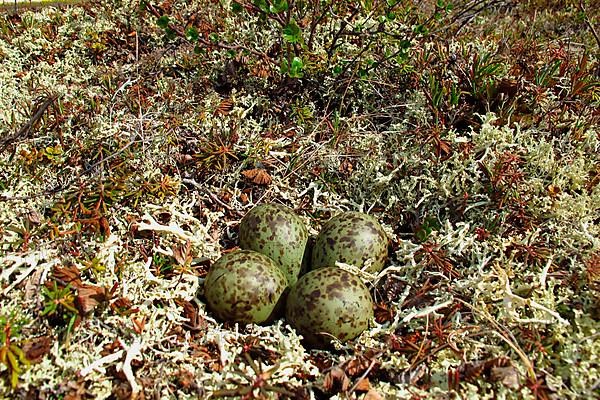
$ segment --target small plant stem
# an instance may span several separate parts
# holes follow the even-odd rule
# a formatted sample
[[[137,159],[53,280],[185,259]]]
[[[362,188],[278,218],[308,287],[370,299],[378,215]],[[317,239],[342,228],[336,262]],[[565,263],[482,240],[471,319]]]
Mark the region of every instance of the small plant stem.
[[[584,16],[584,20],[586,24],[590,30],[596,41],[599,48],[600,48],[600,38],[589,18],[585,8],[583,0],[579,0],[579,7]]]

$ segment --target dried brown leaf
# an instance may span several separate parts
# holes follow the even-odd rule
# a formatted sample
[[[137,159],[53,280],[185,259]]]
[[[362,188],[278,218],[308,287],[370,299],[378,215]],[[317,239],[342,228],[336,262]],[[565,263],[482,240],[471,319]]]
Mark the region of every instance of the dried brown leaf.
[[[232,110],[233,106],[233,102],[231,98],[224,98],[219,104],[213,113],[213,115],[217,116],[220,115],[227,115]]]
[[[35,225],[39,225],[41,220],[41,218],[40,213],[32,209],[30,209],[27,213],[26,215],[27,219],[31,224]]]
[[[323,387],[326,392],[332,392],[337,390],[334,389],[338,389],[337,391],[347,391],[350,386],[350,380],[344,371],[339,367],[333,367],[325,376],[323,382]]]
[[[206,329],[208,325],[205,319],[201,317],[196,306],[192,302],[184,300],[176,300],[176,302],[179,306],[183,308],[183,316],[188,319],[189,323],[182,324],[183,327],[189,330],[194,331],[200,331]]]
[[[272,181],[271,177],[265,169],[261,168],[257,168],[249,170],[242,171],[242,175],[248,179],[249,179],[254,183],[260,185],[269,185]]]
[[[66,285],[70,283],[73,287],[78,288],[82,283],[80,278],[81,274],[79,269],[74,265],[65,265],[67,266],[56,265],[52,271],[52,275],[54,279],[62,284]]]
[[[106,238],[107,238],[111,235],[110,225],[107,218],[103,216],[99,219],[98,225],[99,223],[99,229],[101,234]]]
[[[499,381],[505,386],[509,388],[514,390],[518,389],[521,385],[518,370],[513,366],[511,365],[506,367],[493,367],[491,370],[491,379],[494,381]]]
[[[376,304],[374,312],[375,316],[375,320],[380,324],[391,321],[393,320],[395,313],[392,307],[385,303],[381,302]]]
[[[189,265],[193,258],[191,252],[191,243],[188,239],[184,245],[176,246],[173,247],[173,256],[179,265]]]
[[[76,302],[78,308],[84,315],[89,313],[95,309],[102,302],[106,301],[107,297],[107,289],[102,287],[88,284],[80,284],[78,287]]]
[[[137,334],[141,334],[143,331],[145,327],[146,320],[146,316],[141,317],[143,318],[139,318],[131,317],[131,319],[134,325],[134,330]]]
[[[338,169],[340,173],[345,174],[343,175],[347,176],[351,175],[354,169],[354,167],[352,163],[346,158],[341,161],[341,162]]]
[[[22,349],[26,357],[29,362],[34,364],[40,362],[45,355],[49,352],[52,344],[52,338],[49,336],[42,336],[28,340],[23,344]]]
[[[371,388],[370,382],[368,378],[361,378],[355,385],[355,390],[358,392],[366,392],[370,390]]]

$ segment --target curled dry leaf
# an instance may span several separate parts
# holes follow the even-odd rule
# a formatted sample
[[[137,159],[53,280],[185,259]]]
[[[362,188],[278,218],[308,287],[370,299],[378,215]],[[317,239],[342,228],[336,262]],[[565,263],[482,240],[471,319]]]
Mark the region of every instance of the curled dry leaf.
[[[172,250],[173,252],[173,256],[179,265],[183,265],[182,266],[191,264],[193,257],[191,253],[191,243],[189,239],[187,239],[185,244],[173,246]]]
[[[35,210],[31,209],[29,209],[26,215],[28,222],[34,225],[40,225],[41,221],[41,217],[40,213]]]
[[[395,313],[394,309],[389,305],[383,302],[375,304],[375,309],[374,313],[377,323],[382,324],[393,320]]]
[[[250,180],[254,183],[260,185],[269,185],[272,181],[271,177],[265,169],[261,168],[249,169],[251,170],[242,171],[242,175],[246,178]]]
[[[83,315],[87,314],[94,310],[94,308],[102,302],[107,301],[107,291],[105,288],[93,285],[85,284],[81,284],[76,287],[78,288],[76,300],[78,308]]]
[[[73,287],[78,288],[82,284],[80,276],[80,272],[78,268],[74,265],[65,265],[67,266],[55,265],[52,271],[52,275],[54,279],[62,284],[66,285],[70,283]]]
[[[208,324],[206,320],[199,315],[198,309],[192,302],[185,300],[180,299],[175,302],[182,307],[182,314],[189,322],[181,324],[183,327],[189,330],[194,331],[201,331],[207,328]]]
[[[101,234],[104,235],[107,239],[111,234],[110,225],[107,218],[103,216],[99,219],[99,229]]]
[[[49,336],[41,336],[27,341],[23,344],[22,349],[27,359],[31,363],[36,363],[40,362],[45,355],[49,352],[52,345],[52,338]]]
[[[348,390],[350,386],[350,380],[346,374],[342,369],[338,367],[334,367],[326,374],[323,380],[323,387],[326,392],[340,391],[344,392]]]
[[[341,366],[347,375],[351,377],[356,377],[363,374],[367,369],[375,367],[379,364],[375,359],[380,355],[372,350],[368,350],[363,354],[358,355],[355,357],[345,362]]]
[[[213,113],[213,115],[217,116],[220,115],[227,115],[232,110],[233,106],[233,100],[230,98],[224,98],[219,104]]]
[[[132,322],[134,331],[138,334],[140,334],[144,331],[146,320],[146,316],[144,316],[140,318],[131,317]]]

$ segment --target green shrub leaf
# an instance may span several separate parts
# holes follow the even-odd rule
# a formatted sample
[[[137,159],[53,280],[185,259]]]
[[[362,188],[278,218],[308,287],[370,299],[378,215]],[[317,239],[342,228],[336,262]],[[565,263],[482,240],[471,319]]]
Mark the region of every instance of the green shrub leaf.
[[[164,16],[159,17],[156,21],[157,26],[163,29],[167,29],[169,24],[169,17],[166,15],[162,15]]]
[[[283,36],[285,41],[292,43],[298,43],[301,41],[302,37],[302,33],[299,27],[294,20],[291,20],[283,29]]]

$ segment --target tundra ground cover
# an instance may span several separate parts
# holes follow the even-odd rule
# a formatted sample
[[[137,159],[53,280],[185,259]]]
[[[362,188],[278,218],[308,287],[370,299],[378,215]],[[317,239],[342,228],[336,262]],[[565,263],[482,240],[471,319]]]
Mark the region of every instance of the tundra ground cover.
[[[599,44],[598,15],[589,2],[491,1],[425,2],[418,6],[408,1],[121,1],[3,12],[0,21],[0,196],[1,234],[0,306],[0,392],[11,398],[360,398],[593,398],[599,396],[600,222]],[[240,217],[257,203],[277,202],[294,208],[315,232],[330,216],[341,210],[362,210],[379,218],[393,241],[389,268],[377,276],[364,276],[377,304],[372,328],[358,338],[331,351],[310,351],[283,319],[269,326],[237,326],[216,321],[198,296],[208,267],[224,252],[235,248]]]

